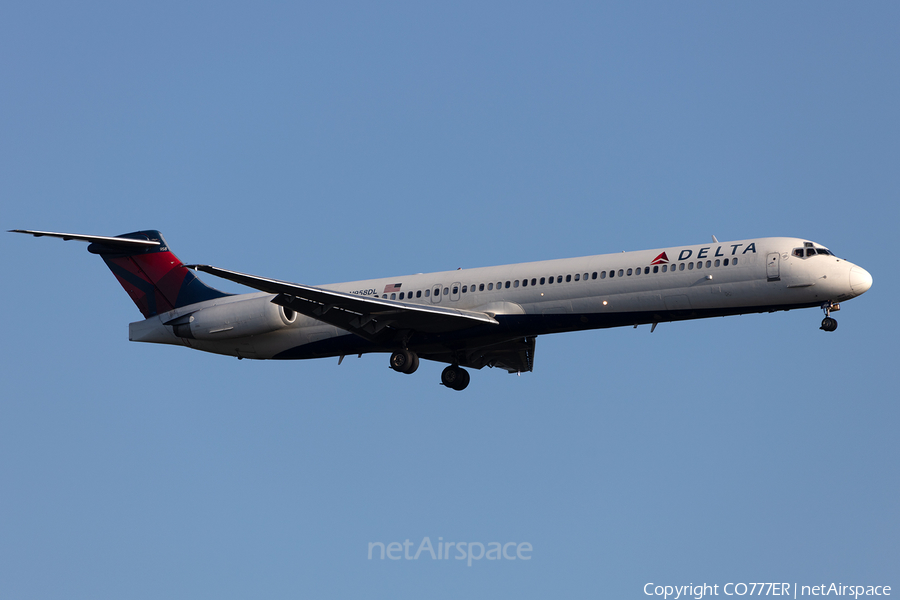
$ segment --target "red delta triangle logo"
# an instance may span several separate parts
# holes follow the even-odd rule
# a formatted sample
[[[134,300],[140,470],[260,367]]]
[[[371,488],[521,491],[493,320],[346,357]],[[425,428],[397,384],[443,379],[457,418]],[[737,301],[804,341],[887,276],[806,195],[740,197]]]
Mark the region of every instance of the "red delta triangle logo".
[[[670,262],[665,252],[661,252],[651,263],[651,265],[655,265],[664,264]]]

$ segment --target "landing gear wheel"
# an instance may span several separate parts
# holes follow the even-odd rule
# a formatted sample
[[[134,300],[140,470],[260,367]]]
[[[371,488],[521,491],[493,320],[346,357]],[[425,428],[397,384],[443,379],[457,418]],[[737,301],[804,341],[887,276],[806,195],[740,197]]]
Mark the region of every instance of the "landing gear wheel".
[[[401,350],[403,351],[394,352],[390,358],[390,367],[396,371],[407,374],[412,374],[418,368],[419,362],[418,356],[414,353],[407,350]]]
[[[821,307],[825,314],[825,317],[822,322],[820,329],[829,332],[834,332],[837,328],[837,321],[830,317],[831,311],[840,311],[840,305],[831,301],[823,303]]]
[[[447,387],[457,391],[461,391],[467,387],[470,381],[469,373],[465,370],[455,365],[451,365],[444,369],[441,375],[441,383]]]

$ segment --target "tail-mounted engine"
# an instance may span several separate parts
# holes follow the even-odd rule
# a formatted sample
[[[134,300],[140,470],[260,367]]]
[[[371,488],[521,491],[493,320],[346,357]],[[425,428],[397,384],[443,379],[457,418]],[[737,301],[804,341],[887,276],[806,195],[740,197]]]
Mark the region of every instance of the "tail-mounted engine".
[[[290,309],[273,304],[268,297],[226,303],[202,309],[165,323],[172,327],[175,335],[182,338],[213,341],[249,337],[273,332],[291,325],[297,320],[297,313]]]

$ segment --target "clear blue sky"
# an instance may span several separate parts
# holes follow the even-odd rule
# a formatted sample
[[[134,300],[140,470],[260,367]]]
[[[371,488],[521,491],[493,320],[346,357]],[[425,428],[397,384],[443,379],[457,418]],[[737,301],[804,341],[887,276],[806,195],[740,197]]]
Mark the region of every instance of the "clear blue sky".
[[[32,3],[4,6],[0,23],[0,199],[2,227],[112,234],[159,228],[181,259],[311,284],[535,260],[773,235],[809,237],[872,272],[875,286],[838,313],[838,332],[823,333],[818,310],[719,319],[538,338],[535,371],[518,377],[487,369],[473,373],[470,388],[457,394],[438,385],[441,366],[425,362],[413,377],[391,372],[385,356],[297,362],[252,362],[127,341],[127,323],[141,316],[103,264],[80,244],[1,233],[3,342],[0,352],[0,598],[644,598],[643,585],[770,581],[900,586],[900,510],[896,250],[900,217],[900,8],[894,3],[523,3],[238,5],[182,3]],[[367,543],[422,540],[531,543],[531,561],[368,561]],[[240,287],[205,278],[231,292]]]

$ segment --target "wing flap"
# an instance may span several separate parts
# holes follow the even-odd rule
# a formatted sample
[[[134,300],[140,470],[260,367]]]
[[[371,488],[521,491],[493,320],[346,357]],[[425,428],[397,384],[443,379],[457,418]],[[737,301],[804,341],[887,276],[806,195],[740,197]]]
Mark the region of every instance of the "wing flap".
[[[277,294],[273,302],[290,308],[300,313],[352,332],[368,339],[376,340],[386,334],[385,329],[398,330],[412,330],[425,333],[440,333],[460,330],[483,324],[499,324],[492,316],[479,312],[402,302],[352,294],[241,273],[207,265],[188,265],[189,268],[211,274],[265,292]]]

